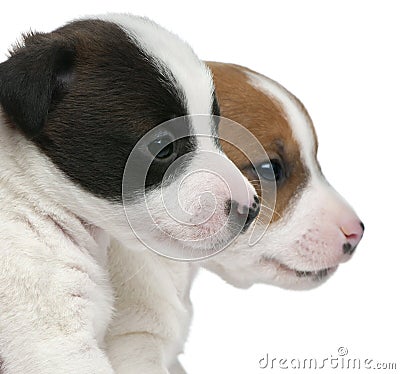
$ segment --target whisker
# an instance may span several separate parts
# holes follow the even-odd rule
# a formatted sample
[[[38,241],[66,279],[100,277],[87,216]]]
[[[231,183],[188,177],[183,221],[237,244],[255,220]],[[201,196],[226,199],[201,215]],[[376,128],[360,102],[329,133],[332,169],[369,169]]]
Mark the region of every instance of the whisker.
[[[146,266],[146,263],[144,263],[136,272],[123,282],[119,285],[122,286],[123,286],[128,282],[138,275],[139,272],[143,270],[142,269]]]

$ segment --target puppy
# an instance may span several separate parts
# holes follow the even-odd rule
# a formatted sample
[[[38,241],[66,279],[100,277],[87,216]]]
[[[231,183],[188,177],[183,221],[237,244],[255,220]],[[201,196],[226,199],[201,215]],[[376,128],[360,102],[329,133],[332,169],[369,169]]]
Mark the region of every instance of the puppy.
[[[226,146],[227,154],[240,168],[247,177],[260,183],[275,179],[277,187],[277,198],[275,211],[265,235],[254,246],[249,246],[250,230],[244,235],[238,237],[232,245],[217,255],[201,262],[187,263],[172,261],[150,253],[139,253],[128,250],[117,242],[113,242],[109,255],[111,277],[116,294],[116,312],[106,340],[110,359],[117,373],[185,373],[176,359],[187,336],[192,312],[189,294],[192,281],[199,267],[203,266],[237,287],[248,287],[255,283],[266,283],[292,289],[309,289],[320,285],[332,275],[340,263],[350,260],[363,234],[364,226],[353,210],[339,194],[331,187],[322,174],[317,158],[317,138],[311,119],[300,101],[279,84],[262,75],[241,66],[211,62],[210,66],[213,72],[222,115],[236,121],[244,126],[258,138],[270,157],[252,166],[242,152]],[[252,226],[266,225],[271,219],[260,214],[259,218]]]
[[[168,238],[168,248],[178,248],[183,254],[204,250],[233,237],[229,224],[221,228],[218,224],[227,220],[226,202],[236,201],[234,214],[249,225],[257,213],[255,190],[223,153],[214,135],[217,125],[211,116],[219,113],[210,71],[185,43],[149,20],[127,15],[110,15],[75,21],[50,33],[30,33],[14,47],[8,60],[0,64],[0,302],[0,354],[3,374],[112,373],[113,369],[102,348],[104,336],[112,314],[113,294],[105,265],[110,237],[117,237],[127,248],[137,248],[137,240],[126,219],[141,225],[144,240]],[[198,209],[192,209],[191,216],[195,223],[188,226],[170,218],[170,213],[157,209],[165,194],[173,195],[178,185],[183,187],[183,210],[196,206],[198,194],[204,189],[218,191],[219,200],[215,204],[215,218],[212,223],[197,223]],[[220,180],[200,172],[181,184],[182,175],[196,171],[207,159],[207,152],[216,156],[226,172],[225,180],[235,185],[239,181],[244,187],[230,194]],[[169,166],[177,157],[187,156],[184,164],[164,181]],[[175,118],[184,118],[175,126],[157,126]],[[159,227],[169,232],[150,230],[152,219],[157,220]],[[185,229],[185,246],[175,237]],[[132,167],[125,167],[135,148]],[[145,177],[139,166],[148,162]],[[187,115],[204,114],[201,121]],[[156,210],[154,218],[143,214]],[[218,230],[218,238],[208,235]]]

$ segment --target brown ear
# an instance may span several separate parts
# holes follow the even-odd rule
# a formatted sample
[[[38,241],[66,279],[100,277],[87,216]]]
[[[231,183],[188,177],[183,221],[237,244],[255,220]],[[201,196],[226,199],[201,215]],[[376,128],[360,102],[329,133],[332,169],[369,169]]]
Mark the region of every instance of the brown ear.
[[[47,115],[51,108],[65,94],[72,76],[76,55],[75,48],[65,41],[47,34],[31,34],[25,38],[25,43],[12,51],[9,59],[0,65],[0,102],[6,116],[26,134],[32,136],[40,132],[46,121]]]

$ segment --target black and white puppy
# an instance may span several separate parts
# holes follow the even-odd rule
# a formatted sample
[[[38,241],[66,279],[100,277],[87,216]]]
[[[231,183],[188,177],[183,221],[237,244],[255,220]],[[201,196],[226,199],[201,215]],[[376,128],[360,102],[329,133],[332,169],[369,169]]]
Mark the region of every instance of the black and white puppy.
[[[221,238],[230,238],[232,231],[228,224],[221,229],[221,223],[227,221],[226,201],[238,201],[238,216],[248,212],[256,199],[253,187],[245,180],[243,188],[230,191],[220,179],[201,172],[191,174],[207,161],[207,154],[212,153],[225,161],[225,181],[236,183],[241,174],[223,154],[213,136],[216,132],[216,124],[210,115],[219,113],[211,75],[205,64],[199,60],[187,44],[149,20],[127,15],[110,15],[72,22],[50,33],[31,33],[11,51],[9,59],[0,65],[0,342],[1,372],[5,374],[113,373],[113,369],[102,349],[102,342],[111,317],[113,297],[105,265],[107,248],[111,236],[128,246],[135,239],[127,221],[122,202],[122,185],[125,166],[133,148],[146,133],[147,143],[137,151],[140,162],[151,159],[144,182],[146,199],[131,186],[134,192],[125,201],[125,208],[131,220],[140,222],[143,236],[163,239],[163,230],[168,233],[168,245],[185,250],[202,250],[221,242]],[[180,203],[196,223],[196,214],[203,214],[195,205],[202,192],[212,190],[217,199],[213,218],[202,224],[185,225],[158,208],[164,196],[173,195],[179,182]],[[187,117],[177,126],[153,131],[162,122],[191,114],[207,114],[202,120]],[[190,155],[162,186],[165,195],[160,192],[164,175],[176,158]],[[153,230],[146,211],[154,211],[153,219],[162,230]],[[182,170],[194,176],[181,183]],[[173,239],[184,233],[185,244]],[[246,219],[248,224],[255,215],[253,211]],[[135,176],[135,169],[127,171],[130,177]]]

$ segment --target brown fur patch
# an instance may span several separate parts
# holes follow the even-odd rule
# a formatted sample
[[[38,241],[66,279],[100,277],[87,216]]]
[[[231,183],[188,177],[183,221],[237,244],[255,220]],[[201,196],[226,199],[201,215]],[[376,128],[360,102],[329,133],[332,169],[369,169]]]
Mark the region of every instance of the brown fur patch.
[[[238,122],[252,132],[258,139],[265,149],[271,160],[278,159],[285,167],[285,178],[277,184],[277,197],[275,213],[271,221],[276,221],[281,217],[308,180],[308,172],[300,157],[299,146],[293,136],[291,128],[279,103],[271,97],[252,86],[249,82],[245,72],[249,71],[255,74],[259,74],[241,66],[214,62],[207,62],[213,73],[222,116]],[[224,150],[232,160],[250,180],[254,180],[256,176],[248,160],[243,154],[233,147],[223,143]],[[302,105],[301,105],[307,118],[309,116]],[[256,186],[259,192],[258,182]]]

